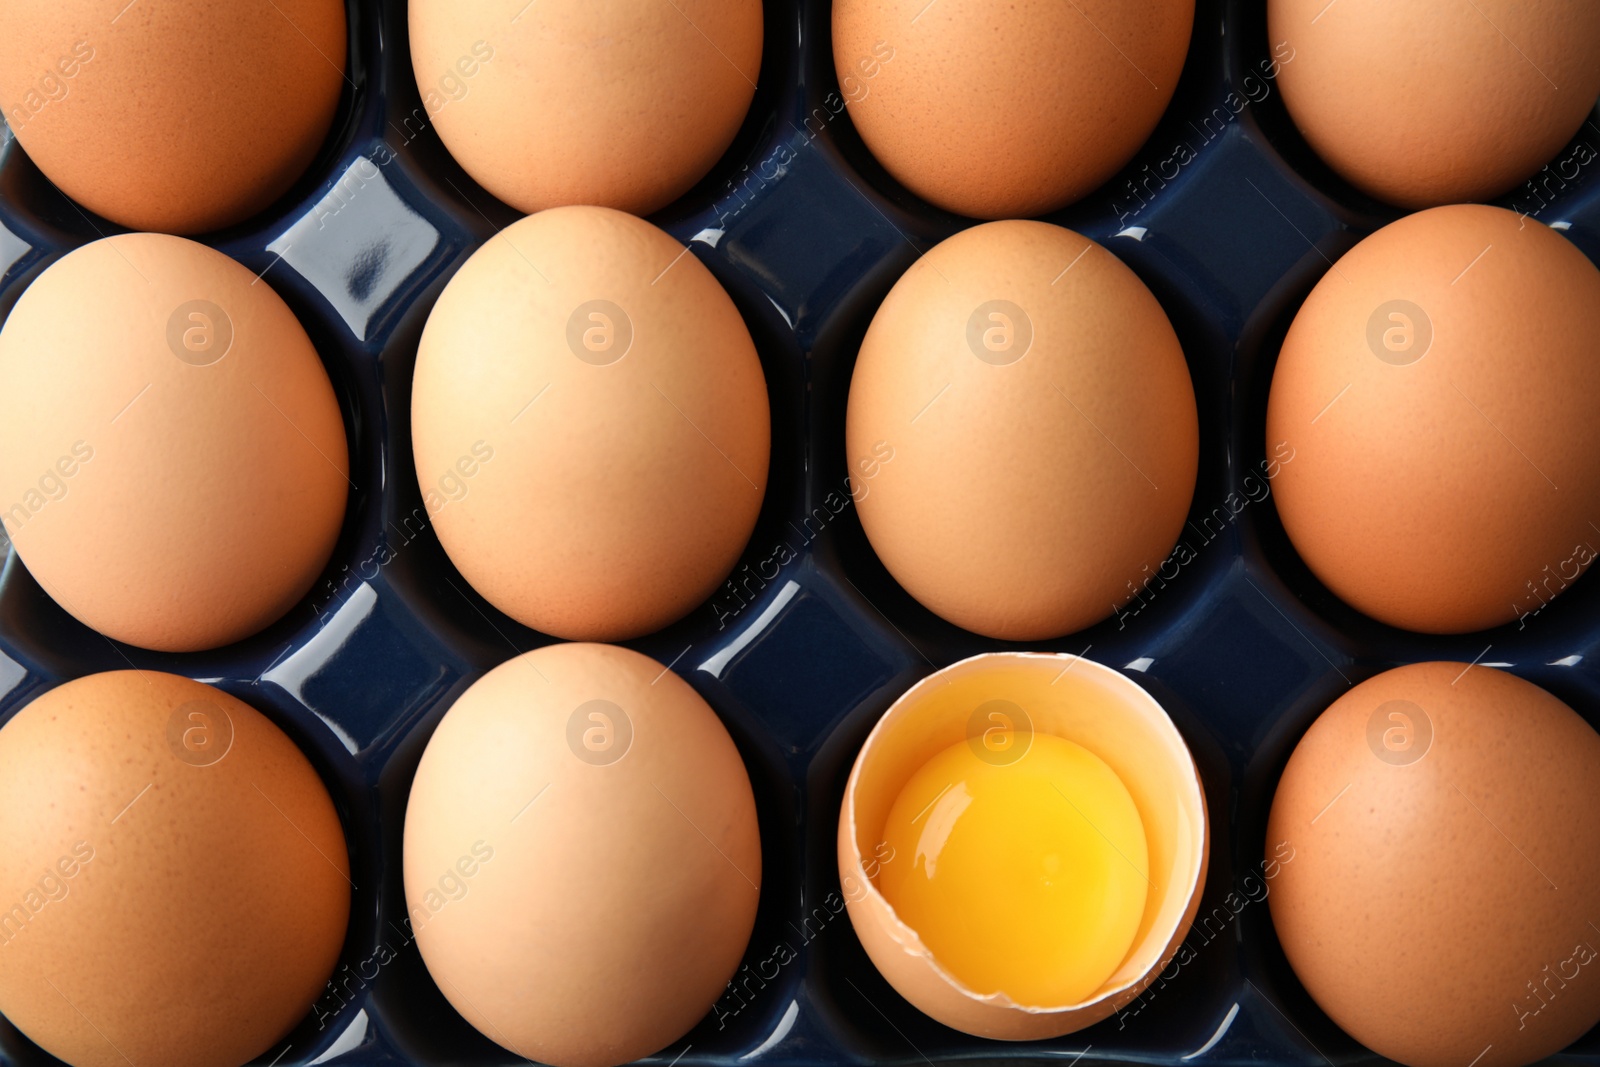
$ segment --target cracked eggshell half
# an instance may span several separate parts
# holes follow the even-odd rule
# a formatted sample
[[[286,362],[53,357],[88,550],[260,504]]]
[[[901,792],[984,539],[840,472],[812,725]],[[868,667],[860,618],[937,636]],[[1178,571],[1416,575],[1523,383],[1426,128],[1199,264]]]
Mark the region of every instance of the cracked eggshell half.
[[[1004,1040],[1034,1040],[1066,1035],[1105,1019],[1137,997],[1172,958],[1191,925],[1206,880],[1209,841],[1206,804],[1198,771],[1184,740],[1160,704],[1139,685],[1112,669],[1075,655],[1007,652],[983,654],[958,662],[923,679],[896,700],[872,730],[857,757],[844,793],[837,840],[841,883],[854,929],[875,965],[897,992],[934,1020],[974,1036]],[[976,995],[945,970],[880,893],[866,869],[890,811],[907,780],[934,755],[968,737],[972,709],[997,698],[1014,702],[1025,712],[1031,732],[1051,734],[1076,742],[1104,760],[1121,778],[1139,810],[1149,846],[1151,892],[1133,945],[1120,967],[1089,999],[1072,1005],[1021,1005],[1000,994]]]

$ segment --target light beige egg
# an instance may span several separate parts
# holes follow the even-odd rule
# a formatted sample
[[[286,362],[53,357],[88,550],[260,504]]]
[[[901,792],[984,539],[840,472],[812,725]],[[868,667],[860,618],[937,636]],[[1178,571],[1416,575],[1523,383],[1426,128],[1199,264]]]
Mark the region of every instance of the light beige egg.
[[[1492,668],[1434,661],[1389,670],[1353,687],[1321,714],[1294,749],[1272,801],[1266,848],[1285,858],[1268,899],[1279,941],[1306,990],[1335,1022],[1376,1053],[1411,1067],[1521,1067],[1557,1052],[1600,1021],[1600,842],[1600,735],[1570,708],[1544,689]]]
[[[929,675],[899,697],[874,727],[855,760],[843,797],[837,841],[841,885],[852,924],[872,962],[901,996],[939,1022],[972,1035],[1001,1040],[1037,1040],[1075,1032],[1111,1016],[1134,1001],[1175,956],[1197,912],[1208,865],[1209,835],[1205,798],[1197,770],[1185,742],[1161,706],[1137,684],[1112,669],[1074,655],[1007,652],[977,655]],[[907,781],[933,756],[952,745],[973,742],[989,721],[982,710],[1002,701],[1010,709],[1007,727],[1022,745],[1035,734],[1056,735],[1083,746],[1110,766],[1136,803],[1147,843],[1149,888],[1144,913],[1127,957],[1101,987],[1079,1004],[1022,1006],[1001,993],[981,995],[963,986],[896,914],[876,885],[883,864],[913,859],[885,853],[880,843],[891,810]]]
[[[1132,271],[1099,245],[1067,229],[1039,222],[1007,221],[972,227],[935,246],[905,273],[881,304],[861,345],[850,385],[845,442],[851,477],[866,489],[857,506],[873,549],[896,580],[922,604],[958,626],[989,636],[1020,641],[1054,637],[1092,625],[1129,601],[1172,550],[1188,513],[1198,467],[1198,424],[1194,394],[1181,347],[1159,303]]]
[[[418,351],[412,400],[412,430],[417,476],[441,543],[468,582],[496,606],[523,624],[565,638],[619,640],[660,629],[708,597],[730,571],[750,536],[763,499],[770,448],[769,410],[763,373],[748,331],[729,297],[694,255],[661,230],[630,215],[600,207],[555,208],[516,222],[476,252],[451,281],[430,314]]]
[[[508,0],[464,5],[448,0],[415,0],[408,9],[412,62],[423,105],[407,122],[418,131],[431,123],[456,161],[491,193],[525,213],[569,204],[601,204],[644,216],[676,199],[701,179],[727,150],[748,111],[762,66],[763,16],[761,0]]]
[[[1340,258],[1307,298],[1286,334],[1273,376],[1267,412],[1266,447],[1292,455],[1275,480],[1274,499],[1293,546],[1318,578],[1350,605],[1390,625],[1431,633],[1467,632],[1534,616],[1589,568],[1600,540],[1600,422],[1600,272],[1562,234],[1500,208],[1458,204],[1419,212],[1383,228]]]
[[[347,25],[343,0],[273,0],[259,4],[220,4],[191,0],[136,4],[123,0],[55,0],[7,4],[0,11],[0,108],[21,145],[50,181],[86,208],[132,229],[192,234],[232,225],[268,207],[302,175],[324,142],[346,84]]]
[[[72,1067],[127,1067],[128,1063],[196,1067],[233,1067],[280,1052],[284,1035],[304,1018],[331,974],[344,942],[353,886],[341,823],[321,779],[294,742],[258,711],[216,688],[165,673],[127,670],[81,677],[37,698],[0,729],[0,1012],[29,1038]]]
[[[934,205],[959,214],[988,219],[1038,215],[1053,211],[1095,189],[1126,164],[1154,129],[1178,85],[1194,19],[1194,0],[1019,0],[1002,6],[961,0],[835,0],[832,19],[834,63],[852,123],[878,162],[905,187]]]
[[[190,240],[157,234],[123,234],[94,242],[65,255],[28,286],[0,331],[0,518],[29,572],[64,610],[110,638],[161,651],[193,651],[237,642],[282,617],[308,592],[334,550],[351,485],[343,420],[326,370],[293,313],[265,282],[225,255]]]
[[[450,1003],[479,1031],[520,1056],[559,1067],[608,1067],[652,1054],[680,1037],[705,1015],[735,971],[751,935],[763,873],[754,797],[737,748],[712,709],[675,673],[641,654],[605,644],[556,644],[513,658],[474,683],[443,717],[419,764],[406,812],[403,863],[409,920],[428,970]]]
[[[1594,138],[1584,138],[1571,156],[1555,158],[1591,114],[1600,91],[1600,7],[1589,0],[1417,0],[1399,4],[1376,0],[1268,0],[1269,38],[1293,58],[1281,65],[1279,79],[1284,102],[1297,127],[1324,161],[1353,185],[1376,198],[1410,208],[1494,198],[1529,179],[1531,184],[1517,197],[1518,210],[1536,212],[1596,157]]]

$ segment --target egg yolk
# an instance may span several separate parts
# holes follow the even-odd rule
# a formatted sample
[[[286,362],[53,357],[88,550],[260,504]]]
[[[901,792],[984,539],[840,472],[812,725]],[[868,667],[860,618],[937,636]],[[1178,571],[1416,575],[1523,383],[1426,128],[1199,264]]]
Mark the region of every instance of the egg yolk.
[[[1059,737],[1035,733],[1020,758],[1002,764],[983,758],[967,741],[952,746],[932,757],[905,785],[890,812],[883,835],[891,851],[876,879],[880,892],[946,970],[974,993],[1003,994],[1023,1006],[1054,1007],[1078,1003],[1092,996],[1126,958],[1139,927],[1149,889],[1147,844],[1140,815],[1123,782],[1103,760],[1078,744]]]

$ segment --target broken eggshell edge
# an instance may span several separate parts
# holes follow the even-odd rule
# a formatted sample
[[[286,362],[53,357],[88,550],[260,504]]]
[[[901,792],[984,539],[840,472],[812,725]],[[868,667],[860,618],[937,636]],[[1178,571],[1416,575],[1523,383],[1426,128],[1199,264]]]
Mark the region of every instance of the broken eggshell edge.
[[[998,1040],[1032,1040],[1062,1036],[1101,1021],[1136,999],[1171,961],[1196,915],[1208,868],[1209,830],[1204,791],[1191,753],[1166,711],[1146,690],[1114,669],[1069,653],[984,653],[952,664],[920,680],[893,703],[870,732],[852,767],[842,802],[837,843],[841,883],[853,927],[874,965],[899,994],[934,1020],[971,1035]],[[1003,993],[979,994],[967,988],[941,966],[913,929],[901,921],[867,874],[863,856],[876,855],[868,838],[880,837],[889,811],[907,780],[936,753],[969,737],[972,709],[993,698],[1009,700],[1026,710],[1034,733],[1054,734],[1079,743],[1108,763],[1128,787],[1145,825],[1152,890],[1130,951],[1116,971],[1088,1000],[1064,1006],[1019,1005]]]

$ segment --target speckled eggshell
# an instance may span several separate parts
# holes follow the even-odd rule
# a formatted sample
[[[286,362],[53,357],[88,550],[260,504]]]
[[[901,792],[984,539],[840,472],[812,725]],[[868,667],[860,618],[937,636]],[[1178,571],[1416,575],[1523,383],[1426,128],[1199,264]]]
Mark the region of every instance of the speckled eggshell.
[[[412,400],[412,431],[418,480],[442,544],[467,581],[497,607],[527,626],[568,639],[621,640],[657,630],[709,597],[733,566],[751,534],[764,496],[770,447],[769,409],[762,368],[740,313],[709,271],[669,235],[640,219],[603,207],[566,207],[524,218],[481,247],[451,280],[429,316],[419,347]]]
[[[238,641],[280,618],[307,593],[331,555],[341,527],[350,483],[344,424],[327,373],[295,316],[268,284],[225,255],[185,238],[125,233],[80,247],[53,264],[25,290],[0,332],[0,517],[28,571],[63,609],[110,638],[161,651],[194,651]]]
[[[1533,684],[1492,668],[1434,661],[1390,670],[1349,689],[1314,722],[1291,755],[1272,802],[1266,848],[1281,862],[1268,899],[1275,928],[1292,967],[1311,995],[1336,1023],[1376,1053],[1412,1067],[1521,1067],[1561,1050],[1600,1020],[1600,835],[1600,735],[1567,705]]]
[[[1101,185],[1128,161],[1149,136],[1172,97],[1182,69],[1194,19],[1194,0],[1021,0],[1003,5],[947,0],[835,0],[832,27],[835,67],[851,121],[878,162],[912,193],[948,211],[985,219],[1039,215],[1055,210]]]
[[[1380,229],[1341,258],[1310,294],[1292,322],[1274,370],[1267,412],[1267,450],[1288,449],[1273,494],[1288,537],[1315,575],[1347,603],[1388,624],[1435,634],[1485,629],[1538,611],[1589,567],[1600,540],[1600,420],[1600,272],[1561,234],[1503,209],[1460,204],[1421,212]]]
[[[404,876],[409,922],[429,971],[450,1003],[479,1031],[522,1057],[560,1067],[610,1067],[654,1053],[682,1036],[711,1009],[740,963],[753,927],[763,871],[754,797],[739,752],[716,714],[683,679],[653,660],[621,647],[557,643],[511,659],[475,682],[449,709],[427,745],[411,789],[404,831]]]
[[[0,922],[0,1013],[47,1052],[77,1067],[127,1067],[128,1063],[188,1067],[236,1067],[269,1052],[304,1018],[327,981],[343,945],[350,906],[350,867],[340,820],[317,773],[290,739],[258,711],[218,689],[166,673],[127,670],[88,676],[53,689],[24,708],[0,732]]]
[[[931,248],[891,289],[866,332],[853,373],[845,423],[852,492],[869,542],[896,581],[930,610],[967,630],[1006,640],[1044,640],[1086,627],[1130,600],[1171,552],[1189,511],[1199,460],[1195,397],[1180,344],[1159,303],[1133,272],[1102,247],[1071,231],[1041,222],[1003,221],[970,228]]]
[[[488,191],[525,213],[570,204],[594,204],[645,215],[675,200],[701,179],[727,150],[748,111],[762,65],[763,13],[760,0],[508,0],[469,4],[448,0],[413,0],[408,9],[412,61],[423,104],[411,122],[418,130],[431,121],[455,160]]]
[[[1591,0],[1415,0],[1405,3],[1371,0],[1268,0],[1268,37],[1293,58],[1281,64],[1278,81],[1290,116],[1313,149],[1339,174],[1368,195],[1408,208],[1492,199],[1535,175],[1578,132],[1600,93],[1600,7]],[[1558,189],[1596,155],[1590,146],[1555,173]],[[1519,200],[1519,210],[1536,211],[1550,190],[1529,189]]]
[[[131,229],[193,234],[232,225],[268,207],[300,177],[324,142],[346,82],[347,25],[343,0],[283,0],[246,4],[184,0],[167,3],[128,3],[124,0],[27,0],[0,7],[0,107],[20,143],[49,180],[84,207]]]

